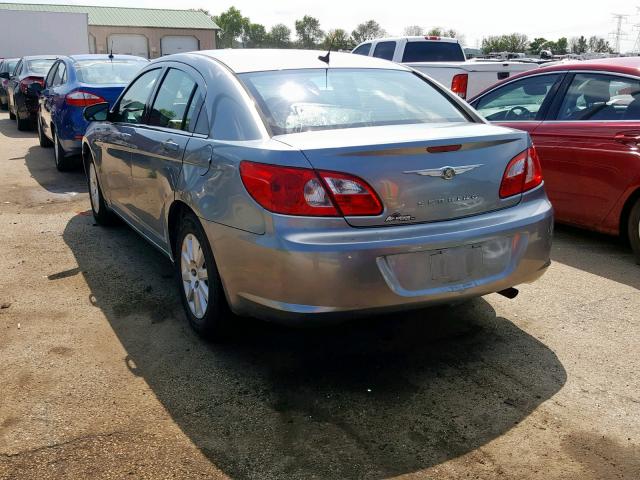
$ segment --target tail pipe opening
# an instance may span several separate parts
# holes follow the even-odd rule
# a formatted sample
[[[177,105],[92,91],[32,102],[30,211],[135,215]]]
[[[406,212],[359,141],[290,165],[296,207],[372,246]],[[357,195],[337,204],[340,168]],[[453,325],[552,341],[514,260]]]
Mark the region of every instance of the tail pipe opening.
[[[509,299],[514,299],[519,294],[519,290],[515,288],[511,287],[497,292],[499,294]]]

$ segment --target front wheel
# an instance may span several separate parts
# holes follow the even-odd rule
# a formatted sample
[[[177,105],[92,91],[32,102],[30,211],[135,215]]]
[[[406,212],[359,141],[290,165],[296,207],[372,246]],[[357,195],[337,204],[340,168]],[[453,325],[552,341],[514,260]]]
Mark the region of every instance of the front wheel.
[[[91,159],[88,166],[87,174],[87,178],[90,197],[90,201],[94,218],[99,225],[112,225],[115,221],[115,216],[111,210],[105,202],[99,182],[97,173],[94,161]]]
[[[175,266],[178,279],[180,294],[185,312],[193,329],[202,336],[214,340],[222,339],[228,332],[231,317],[231,313],[227,305],[221,281],[209,242],[199,221],[195,215],[190,213],[183,216],[175,248]]]
[[[628,230],[629,239],[632,249],[635,255],[636,263],[640,264],[640,199],[638,199],[635,204],[630,213],[628,221],[628,225],[627,232]]]

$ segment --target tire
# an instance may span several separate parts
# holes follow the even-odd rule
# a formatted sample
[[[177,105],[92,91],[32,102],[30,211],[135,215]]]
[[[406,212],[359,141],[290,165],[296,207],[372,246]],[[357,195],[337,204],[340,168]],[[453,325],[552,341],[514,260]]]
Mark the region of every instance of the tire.
[[[188,213],[182,217],[175,248],[175,266],[180,297],[187,317],[192,328],[201,336],[210,340],[222,340],[228,335],[230,327],[232,315],[227,304],[221,281],[209,242],[199,221],[195,215]]]
[[[73,158],[69,158],[65,156],[65,152],[61,145],[56,131],[54,130],[53,142],[54,156],[55,163],[57,170],[63,172],[71,170],[75,165]]]
[[[635,256],[636,263],[640,265],[640,199],[638,199],[635,204],[631,211],[629,216],[627,230],[629,238],[630,243]]]
[[[92,157],[88,164],[87,173],[87,182],[90,200],[93,216],[97,224],[108,226],[118,223],[115,215],[106,203],[104,199],[98,178],[95,164]]]
[[[16,118],[15,114],[13,112],[10,107],[8,107],[9,111],[9,116],[10,120],[15,120]]]
[[[37,126],[39,145],[43,148],[48,148],[52,147],[53,143],[44,133],[42,130],[42,125],[40,116],[38,114]]]

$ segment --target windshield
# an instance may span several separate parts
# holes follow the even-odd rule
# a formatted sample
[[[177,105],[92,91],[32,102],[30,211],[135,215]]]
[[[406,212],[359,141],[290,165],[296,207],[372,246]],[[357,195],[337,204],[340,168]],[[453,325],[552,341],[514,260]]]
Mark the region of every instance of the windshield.
[[[7,72],[12,73],[14,70],[18,62],[18,60],[12,60],[10,61],[4,61],[0,69],[0,72]]]
[[[148,63],[146,60],[130,59],[126,60],[116,59],[112,61],[107,59],[102,59],[98,60],[82,60],[75,63],[76,75],[78,81],[83,83],[92,84],[128,84],[141,69]]]
[[[410,71],[377,69],[307,69],[244,73],[240,77],[260,105],[274,134],[281,134],[317,130],[387,125],[453,122],[468,122],[467,118],[448,98],[420,77]]]
[[[406,63],[411,62],[452,62],[465,61],[463,50],[460,43],[436,41],[411,41],[406,44],[403,56],[402,62]]]
[[[37,59],[35,60],[31,60],[27,61],[27,70],[32,73],[46,75],[53,64],[57,59]]]

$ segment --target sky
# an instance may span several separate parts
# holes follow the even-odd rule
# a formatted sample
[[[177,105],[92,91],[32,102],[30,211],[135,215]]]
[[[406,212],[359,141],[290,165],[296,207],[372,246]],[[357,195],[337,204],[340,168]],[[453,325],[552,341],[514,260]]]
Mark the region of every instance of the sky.
[[[525,34],[531,39],[540,36],[553,40],[563,36],[567,37],[596,35],[604,37],[614,46],[614,40],[611,34],[617,28],[612,14],[627,14],[621,29],[626,35],[621,42],[621,52],[630,51],[634,45],[639,31],[635,24],[640,24],[640,0],[610,0],[606,1],[562,0],[539,0],[526,2],[489,0],[459,0],[455,2],[424,0],[406,0],[397,2],[323,0],[311,2],[302,0],[225,0],[221,1],[201,0],[139,0],[135,2],[120,0],[64,0],[56,1],[41,0],[26,3],[54,3],[161,8],[205,8],[215,15],[233,5],[254,22],[263,24],[268,27],[277,23],[284,23],[293,30],[295,20],[309,14],[319,19],[323,30],[342,28],[350,32],[357,24],[370,19],[377,20],[389,34],[402,35],[404,28],[409,25],[419,25],[425,27],[440,26],[457,30],[464,34],[467,46],[476,47],[484,36],[516,32]]]

